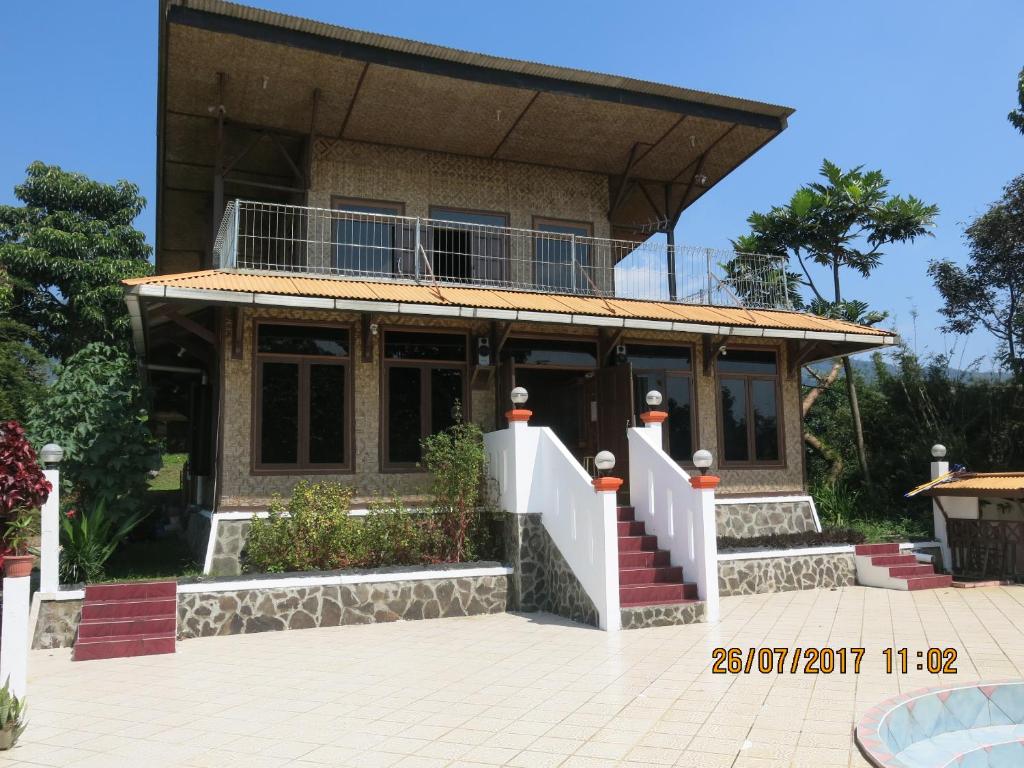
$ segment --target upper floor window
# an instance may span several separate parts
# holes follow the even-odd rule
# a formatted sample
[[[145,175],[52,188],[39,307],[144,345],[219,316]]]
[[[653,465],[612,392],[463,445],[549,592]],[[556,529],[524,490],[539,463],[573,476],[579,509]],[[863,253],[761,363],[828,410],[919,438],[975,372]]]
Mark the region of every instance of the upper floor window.
[[[257,327],[256,370],[256,418],[254,446],[256,468],[268,470],[323,469],[343,470],[351,468],[350,429],[350,331],[343,327],[260,323]]]
[[[548,219],[536,219],[533,226],[537,233],[534,237],[534,283],[537,288],[558,292],[575,293],[593,293],[591,247],[592,226],[586,223],[561,221]]]
[[[337,212],[332,217],[332,248],[331,263],[332,271],[348,275],[377,276],[398,273],[404,231],[394,218],[403,214],[404,208],[402,204],[361,200],[333,199],[333,207]]]
[[[504,282],[508,273],[508,219],[504,214],[480,211],[469,211],[450,208],[432,207],[430,213],[432,221],[428,234],[431,253],[431,265],[436,279],[457,282],[484,282],[499,284]]]
[[[777,355],[773,350],[730,349],[717,358],[723,464],[781,464],[781,415],[779,405],[779,380]]]

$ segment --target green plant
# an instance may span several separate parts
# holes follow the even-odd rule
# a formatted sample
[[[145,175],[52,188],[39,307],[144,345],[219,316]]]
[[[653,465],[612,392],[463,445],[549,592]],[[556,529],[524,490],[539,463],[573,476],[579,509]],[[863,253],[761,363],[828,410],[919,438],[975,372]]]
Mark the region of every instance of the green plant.
[[[147,471],[159,468],[159,446],[147,427],[147,415],[136,365],[129,355],[114,347],[94,342],[72,356],[60,370],[57,379],[31,412],[29,432],[37,446],[51,441],[60,444],[66,452],[61,468],[67,491],[75,493],[80,504],[89,509],[103,502],[107,509],[137,511],[146,490]]]
[[[849,525],[851,521],[858,516],[858,504],[859,492],[851,489],[841,480],[830,480],[824,479],[815,483],[811,490],[811,494],[814,499],[820,520],[823,525],[839,528]]]
[[[83,510],[69,509],[61,518],[61,552],[60,563],[61,579],[66,583],[91,582],[102,579],[107,561],[121,543],[146,517],[145,512],[134,512],[120,518],[109,515],[106,502],[100,501],[87,513]]]
[[[14,516],[6,520],[3,536],[4,544],[16,555],[26,555],[30,553],[29,542],[39,534],[40,516],[37,509],[22,507],[14,511]]]
[[[461,411],[457,411],[454,424],[444,431],[428,436],[421,441],[423,452],[423,466],[432,473],[432,493],[434,497],[434,507],[440,515],[445,535],[450,547],[448,554],[450,559],[456,562],[462,561],[465,555],[467,535],[474,518],[483,487],[487,463],[487,456],[480,427],[474,423],[463,421]]]
[[[721,536],[717,538],[718,551],[724,551],[746,549],[762,549],[779,550],[821,546],[859,544],[866,540],[864,533],[852,528],[836,528],[824,527],[821,532],[813,531],[746,537]]]
[[[0,689],[0,749],[9,749],[15,745],[27,725],[25,718],[27,707],[24,699],[20,699],[10,691],[8,679]]]

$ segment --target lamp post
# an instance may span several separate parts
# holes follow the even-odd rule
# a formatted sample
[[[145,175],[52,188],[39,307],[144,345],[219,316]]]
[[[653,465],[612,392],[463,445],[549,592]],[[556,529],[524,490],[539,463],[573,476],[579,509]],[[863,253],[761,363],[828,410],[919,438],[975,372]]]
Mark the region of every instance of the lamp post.
[[[60,474],[59,465],[65,455],[62,447],[54,443],[49,443],[40,450],[39,456],[44,465],[44,475],[51,485],[51,491],[41,511],[40,530],[40,592],[45,593],[56,593],[59,587],[58,569],[60,548],[59,543]]]
[[[713,457],[709,450],[701,449],[694,453],[692,458],[694,465],[700,472],[701,476],[705,476],[713,461]]]
[[[657,410],[655,409],[663,403],[663,395],[658,390],[651,390],[646,394],[645,399],[648,406],[648,410],[640,415],[641,420],[647,429],[652,430],[650,434],[653,439],[656,446],[662,446],[662,424],[668,419],[668,412]]]
[[[707,474],[713,462],[713,457],[710,451],[700,448],[692,457],[694,465],[699,471],[700,475],[691,475],[690,483],[697,496],[697,503],[693,523],[693,531],[695,556],[697,561],[696,576],[699,597],[706,601],[706,617],[709,622],[717,621],[719,617],[719,596],[717,546],[717,526],[715,502],[715,491],[720,481],[717,476]]]
[[[933,497],[932,502],[934,537],[939,542],[942,561],[942,568],[948,573],[952,573],[952,563],[951,550],[949,546],[946,519],[943,509],[941,497]],[[940,443],[936,443],[931,448],[932,461],[930,465],[930,479],[935,480],[949,472],[949,464],[946,459],[947,451],[946,447]]]
[[[623,479],[609,476],[606,473],[614,468],[616,463],[616,458],[610,451],[602,450],[597,453],[594,458],[594,464],[597,471],[597,476],[592,481],[596,491],[601,492],[616,492],[623,485]]]
[[[513,388],[510,394],[510,398],[513,404],[513,408],[506,413],[506,417],[510,423],[510,425],[518,423],[526,424],[532,416],[532,411],[523,408],[529,397],[528,391],[523,386],[518,386]]]

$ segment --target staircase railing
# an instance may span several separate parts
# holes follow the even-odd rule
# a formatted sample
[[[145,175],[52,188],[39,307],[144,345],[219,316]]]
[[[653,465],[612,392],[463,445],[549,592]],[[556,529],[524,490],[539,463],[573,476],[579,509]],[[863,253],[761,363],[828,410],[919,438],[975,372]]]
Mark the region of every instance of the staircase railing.
[[[700,599],[705,601],[707,621],[717,620],[719,613],[719,594],[714,491],[693,488],[690,477],[662,447],[661,429],[659,425],[628,429],[630,502],[634,508],[636,520],[644,522],[648,533],[657,536],[659,548],[669,550],[672,565],[682,566],[684,579],[696,582]]]

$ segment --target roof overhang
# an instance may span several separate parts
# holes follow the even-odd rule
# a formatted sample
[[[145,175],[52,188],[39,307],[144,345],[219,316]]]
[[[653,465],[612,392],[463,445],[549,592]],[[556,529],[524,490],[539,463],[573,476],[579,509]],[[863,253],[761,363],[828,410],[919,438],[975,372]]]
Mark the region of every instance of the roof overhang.
[[[913,489],[906,494],[907,499],[917,496],[936,497],[960,497],[1016,499],[1024,498],[1024,472],[981,473],[953,470]]]

